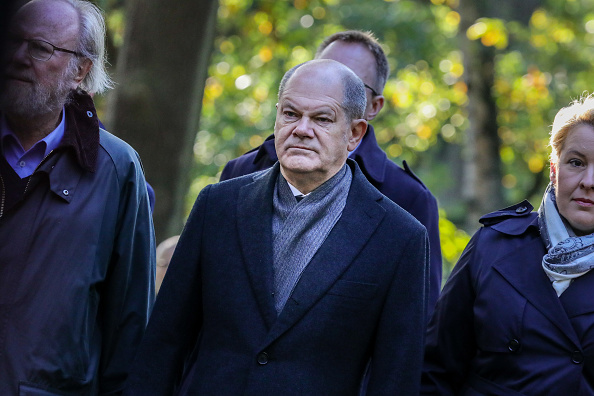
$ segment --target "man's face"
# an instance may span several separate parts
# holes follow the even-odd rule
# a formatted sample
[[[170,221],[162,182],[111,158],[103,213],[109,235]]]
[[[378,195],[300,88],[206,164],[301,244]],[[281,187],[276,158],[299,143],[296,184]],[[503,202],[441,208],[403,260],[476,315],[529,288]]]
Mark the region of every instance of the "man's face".
[[[376,80],[376,64],[374,56],[369,49],[360,43],[346,42],[338,40],[327,46],[317,59],[331,59],[340,62],[349,68],[367,85],[373,88],[376,92],[381,93],[383,87],[378,87]],[[375,96],[371,93],[370,89],[366,88],[367,102],[364,118],[369,121],[373,119],[383,106],[383,96]],[[381,97],[381,104],[379,102]]]
[[[59,0],[44,0],[29,3],[19,10],[11,23],[10,34],[17,44],[7,55],[3,63],[4,71],[5,87],[0,102],[3,110],[8,114],[19,116],[32,117],[59,111],[65,103],[71,90],[78,85],[75,81],[76,67],[68,67],[74,55],[56,50],[48,61],[36,60],[29,56],[27,43],[21,39],[37,39],[47,41],[58,47],[75,50],[77,42],[78,30],[78,17],[75,10],[68,4]]]
[[[290,182],[293,177],[300,177],[306,174],[313,179],[323,182],[333,176],[344,164],[348,154],[351,123],[347,118],[341,106],[343,98],[343,85],[335,71],[334,75],[326,65],[318,65],[314,68],[305,66],[298,68],[287,83],[278,104],[275,126],[275,147],[283,173]]]

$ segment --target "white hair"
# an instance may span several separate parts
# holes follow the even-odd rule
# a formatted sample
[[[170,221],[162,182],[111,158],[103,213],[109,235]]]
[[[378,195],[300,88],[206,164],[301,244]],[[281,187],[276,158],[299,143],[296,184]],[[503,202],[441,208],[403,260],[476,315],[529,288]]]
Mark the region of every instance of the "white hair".
[[[106,70],[106,66],[107,60],[105,46],[106,29],[102,11],[96,6],[88,1],[80,0],[64,0],[73,6],[77,12],[79,17],[80,30],[78,39],[78,43],[76,51],[81,54],[83,58],[88,58],[92,63],[92,67],[81,83],[81,88],[90,93],[100,93],[112,88],[114,84]]]

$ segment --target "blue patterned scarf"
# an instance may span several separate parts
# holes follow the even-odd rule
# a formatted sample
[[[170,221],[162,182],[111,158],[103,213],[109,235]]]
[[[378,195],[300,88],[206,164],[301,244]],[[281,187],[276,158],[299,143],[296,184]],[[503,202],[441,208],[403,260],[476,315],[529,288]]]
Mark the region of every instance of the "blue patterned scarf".
[[[551,182],[546,190],[539,211],[539,225],[541,237],[545,243],[548,253],[543,257],[542,266],[558,296],[566,290],[574,279],[585,274],[594,267],[594,234],[582,236],[576,236],[572,229],[561,216],[558,211],[555,200],[554,187]]]

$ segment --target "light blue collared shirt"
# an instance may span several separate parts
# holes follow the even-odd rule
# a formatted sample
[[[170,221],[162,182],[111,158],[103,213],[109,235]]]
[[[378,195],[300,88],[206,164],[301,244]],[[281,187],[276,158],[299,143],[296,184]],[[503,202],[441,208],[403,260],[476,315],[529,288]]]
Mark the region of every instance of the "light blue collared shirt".
[[[7,161],[19,176],[23,178],[30,176],[45,157],[53,150],[58,147],[64,135],[65,127],[65,118],[63,109],[61,123],[49,134],[43,139],[34,144],[29,150],[25,151],[22,146],[18,138],[8,126],[5,116],[3,114],[0,120],[0,138],[2,142],[3,155]]]
[[[310,194],[303,194],[295,187],[289,182],[287,180],[287,183],[289,186],[294,196],[299,196],[304,197]]]

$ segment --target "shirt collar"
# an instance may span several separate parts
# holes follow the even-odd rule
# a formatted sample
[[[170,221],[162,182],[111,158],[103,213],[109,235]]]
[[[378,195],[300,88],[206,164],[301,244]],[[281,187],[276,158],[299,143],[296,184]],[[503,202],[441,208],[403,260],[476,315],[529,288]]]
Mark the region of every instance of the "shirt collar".
[[[65,107],[64,115],[65,123],[64,134],[58,147],[69,147],[73,149],[75,153],[77,161],[81,167],[91,172],[96,171],[100,140],[99,127],[99,123],[92,98],[84,90],[78,89],[72,92],[71,101]],[[2,142],[2,136],[0,136],[0,142]]]
[[[61,115],[61,120],[59,124],[55,129],[42,139],[34,144],[27,152],[41,145],[45,145],[43,157],[47,156],[50,152],[59,146],[64,135],[65,127],[65,112],[63,108]],[[3,142],[3,149],[7,149],[6,145],[16,145],[16,148],[22,156],[26,151],[24,150],[20,141],[14,132],[9,127],[4,115],[2,113],[0,123],[0,137]]]
[[[300,192],[300,191],[287,180],[287,184],[288,184],[290,189],[294,196],[302,196],[304,197],[308,195],[309,193],[308,194],[304,194]]]

